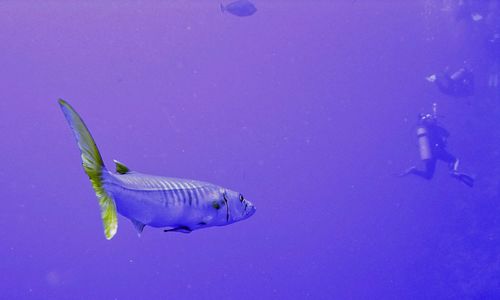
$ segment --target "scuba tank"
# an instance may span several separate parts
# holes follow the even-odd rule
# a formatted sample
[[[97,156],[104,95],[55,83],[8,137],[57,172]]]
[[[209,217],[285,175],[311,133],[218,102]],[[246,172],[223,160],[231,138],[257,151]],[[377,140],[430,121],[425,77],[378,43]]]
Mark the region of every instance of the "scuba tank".
[[[429,129],[427,123],[437,119],[437,103],[433,103],[432,108],[432,115],[430,114],[425,115],[421,115],[420,120],[416,129],[419,151],[421,160],[425,160],[432,159],[433,157],[432,149],[431,144],[431,139]]]
[[[432,157],[433,157],[430,143],[430,139],[428,129],[421,121],[416,130],[418,140],[418,144],[420,156],[421,159],[424,160],[432,159]]]

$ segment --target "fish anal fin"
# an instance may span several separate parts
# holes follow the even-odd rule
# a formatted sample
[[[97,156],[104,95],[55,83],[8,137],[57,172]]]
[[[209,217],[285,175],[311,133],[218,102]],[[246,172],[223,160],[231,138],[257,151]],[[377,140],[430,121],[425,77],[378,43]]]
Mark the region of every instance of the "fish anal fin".
[[[113,160],[116,166],[116,172],[120,174],[125,174],[130,172],[130,169],[122,163],[116,160]]]
[[[177,232],[186,233],[191,233],[192,231],[189,227],[185,226],[180,226],[170,229],[165,229],[164,232]]]
[[[138,221],[132,219],[131,221],[133,224],[135,229],[136,229],[138,236],[140,236],[143,231],[143,230],[145,226],[146,225]]]

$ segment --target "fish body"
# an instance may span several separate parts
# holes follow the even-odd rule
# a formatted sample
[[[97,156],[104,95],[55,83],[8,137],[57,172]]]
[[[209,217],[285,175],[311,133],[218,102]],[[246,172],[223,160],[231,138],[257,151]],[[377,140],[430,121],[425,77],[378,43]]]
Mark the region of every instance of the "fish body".
[[[130,172],[125,174],[109,174],[104,184],[105,188],[112,196],[115,201],[118,212],[122,215],[141,224],[157,227],[187,228],[193,230],[209,226],[223,226],[239,220],[233,218],[225,198],[230,198],[234,192],[213,184],[194,180],[163,177],[144,174],[136,172]],[[247,203],[246,208],[249,213],[253,206]]]
[[[254,214],[255,208],[251,202],[246,199],[239,193],[214,184],[195,180],[155,176],[132,171],[122,163],[115,161],[116,167],[116,172],[111,172],[106,169],[96,145],[83,121],[72,107],[63,100],[58,100],[61,108],[77,140],[81,153],[84,169],[90,179],[99,201],[106,239],[111,239],[117,232],[117,212],[131,220],[139,235],[145,226],[168,228],[164,231],[172,231],[188,233],[197,229],[214,226],[223,226],[246,219]]]
[[[254,14],[257,10],[256,6],[254,4],[247,0],[239,0],[230,3],[224,6],[223,4],[220,5],[222,13],[226,11],[234,15],[242,17],[246,16],[250,16]]]

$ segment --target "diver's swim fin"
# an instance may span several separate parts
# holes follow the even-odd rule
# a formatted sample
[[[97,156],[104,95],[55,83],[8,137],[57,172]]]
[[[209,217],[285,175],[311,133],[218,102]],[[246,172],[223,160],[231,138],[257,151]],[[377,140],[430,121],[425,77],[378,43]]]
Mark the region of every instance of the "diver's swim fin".
[[[413,173],[416,169],[416,168],[417,167],[413,166],[404,171],[400,173],[396,174],[394,174],[394,176],[399,177],[404,177]]]
[[[460,181],[461,181],[470,187],[473,187],[474,185],[474,178],[473,178],[470,176],[465,174],[461,174],[460,177]]]
[[[470,187],[473,187],[474,183],[474,178],[466,174],[457,172],[453,172],[452,175],[454,177],[465,184]]]
[[[101,217],[103,222],[105,235],[108,240],[112,238],[117,233],[117,216],[116,207],[113,199],[106,191],[103,186],[103,173],[107,171],[104,165],[102,158],[94,141],[89,131],[81,118],[77,113],[66,101],[59,99],[59,103],[64,115],[70,126],[77,141],[78,146],[81,152],[81,157],[85,173],[88,175],[94,189],[99,202],[101,213]]]

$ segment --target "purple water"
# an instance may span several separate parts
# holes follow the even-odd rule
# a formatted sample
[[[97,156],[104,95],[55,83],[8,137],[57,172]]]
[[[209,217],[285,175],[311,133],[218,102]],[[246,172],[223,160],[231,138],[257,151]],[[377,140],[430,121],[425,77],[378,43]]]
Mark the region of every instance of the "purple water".
[[[441,94],[423,78],[448,66],[456,68],[466,62],[474,68],[479,83],[484,80],[488,63],[481,42],[481,29],[454,20],[451,12],[442,9],[448,1],[254,1],[259,10],[252,17],[240,18],[220,11],[218,1],[4,1],[0,2],[0,196],[0,299],[381,299],[498,298],[500,294],[500,171],[499,132],[500,102],[480,92],[470,100],[456,100]],[[208,181],[242,192],[258,209],[249,220],[227,226],[199,230],[190,234],[170,233],[148,227],[139,239],[130,221],[120,216],[117,236],[109,242],[104,238],[97,200],[82,167],[77,147],[57,103],[58,97],[69,101],[84,118],[109,168],[113,158],[140,172]],[[450,133],[449,149],[461,159],[461,168],[477,176],[473,190],[449,177],[442,163],[431,183],[418,178],[397,179],[391,175],[419,162],[413,125],[418,112],[428,112],[435,101]]]

